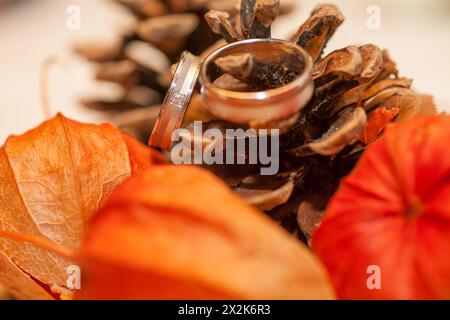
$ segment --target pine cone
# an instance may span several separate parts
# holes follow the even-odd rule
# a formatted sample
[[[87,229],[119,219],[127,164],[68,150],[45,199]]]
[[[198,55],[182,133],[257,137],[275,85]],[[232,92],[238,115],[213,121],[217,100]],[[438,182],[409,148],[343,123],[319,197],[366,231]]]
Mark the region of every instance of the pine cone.
[[[96,80],[115,83],[119,85],[118,99],[111,100],[87,98],[80,101],[83,105],[91,109],[104,111],[111,113],[112,121],[128,130],[142,140],[146,141],[151,130],[150,125],[158,113],[158,109],[170,82],[170,73],[171,65],[175,63],[183,50],[188,50],[195,54],[199,54],[219,40],[219,36],[210,31],[203,17],[207,10],[228,1],[213,0],[114,0],[118,4],[126,7],[136,18],[136,26],[130,31],[123,35],[117,43],[107,44],[100,42],[79,44],[74,47],[74,51],[93,63],[96,68]]]
[[[218,35],[211,31],[206,21],[203,17],[208,10],[219,10],[233,16],[239,12],[240,0],[112,0],[127,8],[136,18],[136,25],[134,29],[123,35],[117,43],[106,44],[99,41],[95,43],[85,43],[74,47],[75,52],[94,64],[96,68],[96,80],[111,82],[119,85],[118,99],[109,100],[102,98],[92,98],[82,99],[81,103],[87,108],[104,111],[110,113],[112,122],[141,140],[147,142],[153,125],[158,115],[161,103],[169,85],[174,68],[174,64],[178,59],[182,51],[187,50],[196,55],[205,55],[213,49],[225,44]],[[293,10],[293,1],[288,1],[281,9],[281,13],[287,13]]]
[[[306,243],[320,222],[327,203],[336,190],[341,179],[350,172],[366,147],[376,141],[390,122],[404,120],[418,114],[435,114],[436,110],[431,97],[418,94],[411,89],[412,80],[401,77],[388,52],[372,44],[357,46],[352,45],[323,56],[323,52],[329,40],[344,20],[343,15],[335,5],[319,5],[299,28],[290,41],[304,48],[314,60],[313,77],[316,89],[313,98],[302,111],[288,119],[250,123],[244,128],[280,128],[280,174],[269,177],[260,176],[255,166],[216,165],[207,167],[222,178],[247,202],[258,207]],[[170,65],[175,62],[181,51],[185,49],[204,57],[215,48],[226,43],[251,38],[271,38],[271,24],[279,14],[292,10],[292,6],[280,5],[280,0],[167,0],[119,0],[140,18],[135,31],[122,39],[122,43],[114,48],[83,47],[76,50],[86,58],[99,64],[97,79],[118,83],[125,89],[121,101],[85,101],[86,106],[120,112],[113,121],[146,141],[160,107],[141,108],[159,103],[170,81],[171,71]],[[277,76],[255,70],[261,66],[254,62],[251,56],[243,55],[240,60],[223,58],[216,64],[224,73],[213,84],[224,89],[240,91],[277,87],[291,81],[294,75],[288,70],[276,70]],[[204,120],[203,130],[214,128],[224,131],[237,125],[216,118],[208,112],[198,94],[192,100],[183,124],[191,130],[194,120]],[[181,20],[171,15],[187,11]],[[212,31],[205,30],[206,22]]]
[[[419,114],[434,114],[436,110],[431,97],[418,94],[411,89],[412,80],[399,77],[396,65],[386,52],[371,44],[345,47],[322,57],[323,51],[331,37],[344,20],[344,16],[335,5],[319,5],[290,41],[308,50],[314,61],[313,77],[316,89],[313,97],[307,106],[295,117],[281,121],[261,123],[250,123],[249,128],[278,127],[284,131],[281,137],[281,161],[284,171],[279,175],[268,178],[256,175],[249,175],[236,182],[236,178],[230,184],[236,192],[250,203],[265,211],[282,225],[303,240],[308,240],[319,223],[327,203],[337,189],[340,180],[351,171],[364,149],[378,138],[389,122],[404,120]],[[220,33],[228,43],[248,38],[267,38],[271,35],[270,26],[276,17],[279,4],[277,0],[256,1],[252,0],[242,0],[240,12],[233,15],[227,12],[211,11],[205,16],[213,32]],[[250,58],[246,57],[237,62],[235,57],[229,62],[226,57],[215,63],[225,74],[216,80],[216,85],[226,89],[253,87],[261,80],[267,81],[267,75],[263,74],[264,79],[257,79],[258,72],[246,72],[254,77],[243,77],[243,70],[248,70]],[[226,179],[228,170],[216,168],[216,172]]]

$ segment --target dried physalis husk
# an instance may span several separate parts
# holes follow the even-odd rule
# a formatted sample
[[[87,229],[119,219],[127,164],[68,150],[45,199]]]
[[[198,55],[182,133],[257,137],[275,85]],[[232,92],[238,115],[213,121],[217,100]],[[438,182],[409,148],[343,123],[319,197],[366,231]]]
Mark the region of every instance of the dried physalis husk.
[[[154,151],[142,145],[129,136],[122,133],[114,126],[106,124],[102,125],[84,124],[68,119],[60,114],[22,135],[9,137],[0,149],[0,175],[2,179],[0,185],[0,232],[21,232],[36,236],[41,236],[52,243],[64,246],[70,249],[76,249],[80,246],[89,221],[112,191],[138,169],[148,168],[159,155]],[[17,297],[27,299],[50,299],[62,290],[53,288],[66,286],[67,282],[66,268],[74,263],[64,258],[20,241],[0,238],[0,279]]]
[[[93,222],[79,255],[83,270],[82,285],[77,297],[81,299],[326,299],[333,298],[332,290],[322,267],[311,252],[260,211],[245,204],[221,181],[209,172],[190,166],[158,166],[130,179],[111,197]]]
[[[450,118],[445,116],[417,117],[388,127],[383,136],[366,151],[351,174],[342,181],[338,190],[328,206],[320,227],[313,235],[312,246],[327,267],[340,299],[450,299],[450,209],[448,200],[450,195],[450,151],[446,145],[450,139]],[[368,266],[376,266],[371,284],[379,283],[381,274],[381,286],[375,291],[368,283]]]
[[[320,5],[315,8],[310,17],[299,29],[293,38],[292,41],[296,43],[307,50],[315,62],[319,59],[328,41],[345,19],[339,9],[334,5]]]
[[[0,300],[9,300],[10,298],[10,296],[8,291],[1,283],[0,286]]]

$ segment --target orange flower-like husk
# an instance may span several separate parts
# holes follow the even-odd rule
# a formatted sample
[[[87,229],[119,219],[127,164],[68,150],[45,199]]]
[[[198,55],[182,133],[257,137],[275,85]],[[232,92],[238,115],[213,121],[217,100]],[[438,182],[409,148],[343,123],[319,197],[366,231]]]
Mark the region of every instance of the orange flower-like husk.
[[[313,237],[312,242],[313,248],[327,267],[339,297],[345,299],[450,299],[450,150],[447,146],[450,140],[450,118],[446,116],[432,116],[415,118],[388,128],[382,138],[368,149],[351,175],[344,180],[329,206],[322,224]],[[373,286],[373,276],[379,277],[379,286]]]
[[[83,273],[81,290],[78,295],[78,299],[331,299],[334,295],[324,268],[311,252],[261,212],[245,204],[220,180],[207,171],[195,167],[166,165],[154,167],[133,176],[114,192],[90,226],[90,231],[80,252]]]
[[[162,160],[159,154],[108,124],[99,125],[82,123],[68,119],[60,114],[22,135],[9,137],[0,150],[0,230],[40,236],[68,249],[78,249],[90,219],[114,189],[135,172]],[[61,293],[66,291],[67,274],[66,269],[71,262],[45,250],[19,240],[0,238],[0,282],[7,286],[16,297],[22,299],[48,299],[59,298]]]

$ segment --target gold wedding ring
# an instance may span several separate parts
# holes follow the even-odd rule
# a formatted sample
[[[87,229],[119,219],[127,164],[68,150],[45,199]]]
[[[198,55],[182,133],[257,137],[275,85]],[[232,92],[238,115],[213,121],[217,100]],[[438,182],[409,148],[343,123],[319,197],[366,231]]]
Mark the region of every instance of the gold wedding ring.
[[[149,141],[149,145],[156,148],[164,150],[170,150],[173,144],[172,137],[173,132],[180,128],[198,78],[200,67],[200,59],[188,52],[184,52],[181,57],[172,80],[170,87],[165,98],[158,118]]]
[[[157,121],[149,141],[149,145],[164,150],[170,151],[173,145],[172,136],[175,131],[180,128],[198,78],[200,74],[201,92],[204,104],[209,111],[222,119],[237,123],[248,123],[252,121],[274,121],[287,119],[300,111],[310,100],[314,91],[314,83],[312,77],[312,71],[313,63],[312,59],[304,49],[288,41],[273,39],[250,39],[229,44],[213,52],[201,63],[200,59],[187,52],[183,53],[177,67],[170,87],[164,101]],[[212,83],[223,74],[216,65],[215,61],[220,58],[232,55],[246,54],[250,54],[259,64],[270,66],[280,66],[289,70],[298,70],[296,77],[288,83],[273,89],[251,92],[239,92],[222,89]]]
[[[247,123],[251,121],[274,121],[288,118],[303,108],[310,100],[314,91],[314,83],[311,75],[313,64],[312,58],[304,49],[288,41],[273,39],[250,39],[229,44],[215,51],[206,58],[202,65],[200,76],[202,87],[201,91],[205,105],[212,113],[221,118],[235,123]],[[301,71],[293,81],[278,88],[255,92],[238,92],[221,89],[213,84],[215,72],[217,74],[216,60],[222,57],[244,53],[249,53],[259,61],[266,64],[282,66],[289,69],[301,67]]]

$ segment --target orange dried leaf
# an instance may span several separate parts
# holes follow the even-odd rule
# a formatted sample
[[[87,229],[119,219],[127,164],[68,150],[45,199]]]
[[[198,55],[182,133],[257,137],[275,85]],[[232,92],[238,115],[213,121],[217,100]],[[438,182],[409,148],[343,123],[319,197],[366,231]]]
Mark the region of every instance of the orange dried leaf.
[[[101,125],[85,124],[70,120],[59,114],[54,118],[46,122],[22,135],[8,138],[0,152],[0,230],[19,232],[43,237],[69,249],[79,249],[88,222],[111,192],[131,174],[131,165],[135,169],[146,164],[141,155],[150,153],[133,143],[131,138],[124,139],[120,131],[111,125]],[[65,269],[72,263],[64,258],[21,241],[0,238],[0,281],[13,290],[18,298],[53,298],[50,294],[51,287],[65,287],[67,276]],[[132,159],[139,159],[138,163],[134,163]],[[153,160],[149,156],[147,164]],[[131,144],[133,149],[126,148]]]
[[[323,268],[309,250],[298,242],[262,213],[244,203],[220,180],[207,171],[190,166],[157,166],[132,177],[116,190],[92,222],[85,242],[79,254],[82,267],[82,288],[77,297],[81,299],[316,299],[332,298],[333,294]]]
[[[397,116],[401,109],[395,107],[390,109],[384,107],[380,107],[370,113],[368,117],[367,123],[365,127],[359,136],[359,140],[368,145],[376,141],[380,135],[391,121]]]
[[[138,141],[127,133],[122,133],[122,138],[127,146],[131,168],[131,173],[137,172],[137,171],[149,168],[154,164],[161,164],[166,163],[166,160],[162,154],[154,149],[150,148]]]

